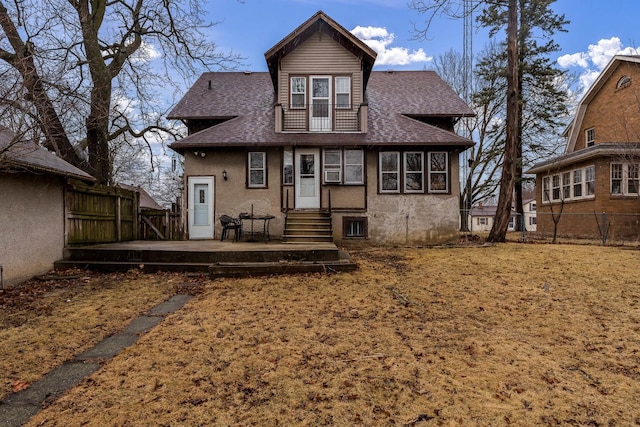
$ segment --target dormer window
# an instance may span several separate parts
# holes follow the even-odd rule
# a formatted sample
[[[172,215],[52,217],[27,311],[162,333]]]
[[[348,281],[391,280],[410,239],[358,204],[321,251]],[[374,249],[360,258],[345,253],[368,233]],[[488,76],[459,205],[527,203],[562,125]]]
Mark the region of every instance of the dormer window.
[[[595,130],[594,128],[590,128],[585,131],[585,146],[588,147],[593,146],[595,143]]]
[[[291,108],[306,108],[306,77],[291,77]]]
[[[623,75],[618,81],[616,86],[616,90],[619,90],[627,87],[630,86],[631,82],[631,78],[629,76]]]

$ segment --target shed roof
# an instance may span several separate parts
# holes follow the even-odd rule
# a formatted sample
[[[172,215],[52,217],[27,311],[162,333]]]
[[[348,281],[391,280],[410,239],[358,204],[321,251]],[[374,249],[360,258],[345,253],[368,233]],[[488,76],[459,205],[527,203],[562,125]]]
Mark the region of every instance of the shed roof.
[[[3,165],[12,169],[22,169],[34,172],[46,173],[79,179],[85,181],[94,182],[95,178],[82,170],[70,164],[53,153],[38,145],[34,142],[21,139],[12,131],[4,127],[0,127],[0,166]]]

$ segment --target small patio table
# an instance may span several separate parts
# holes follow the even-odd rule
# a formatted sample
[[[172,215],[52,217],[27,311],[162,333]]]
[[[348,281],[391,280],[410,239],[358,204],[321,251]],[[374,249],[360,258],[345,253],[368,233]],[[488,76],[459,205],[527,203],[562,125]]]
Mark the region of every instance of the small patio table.
[[[272,215],[261,215],[245,214],[241,214],[240,219],[244,221],[245,220],[251,221],[251,224],[248,241],[253,242],[257,241],[254,236],[260,231],[254,231],[254,221],[262,221],[262,231],[265,243],[270,240],[269,228],[270,220],[276,217]]]

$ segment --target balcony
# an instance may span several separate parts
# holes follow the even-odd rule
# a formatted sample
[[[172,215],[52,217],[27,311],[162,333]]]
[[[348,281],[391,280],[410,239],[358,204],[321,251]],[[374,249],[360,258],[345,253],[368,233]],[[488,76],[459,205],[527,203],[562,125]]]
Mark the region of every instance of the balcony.
[[[292,107],[287,104],[279,104],[275,106],[276,122],[276,132],[366,132],[367,114],[367,104],[353,105],[336,105],[332,104],[315,102],[314,104],[301,107]]]

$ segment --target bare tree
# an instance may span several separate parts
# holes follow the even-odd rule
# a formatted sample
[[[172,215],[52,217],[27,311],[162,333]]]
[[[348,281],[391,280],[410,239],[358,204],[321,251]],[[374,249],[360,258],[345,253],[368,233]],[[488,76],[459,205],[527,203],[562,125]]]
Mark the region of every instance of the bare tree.
[[[100,183],[111,183],[113,159],[110,144],[115,140],[124,139],[133,143],[137,138],[148,144],[159,135],[179,137],[175,130],[165,125],[162,118],[162,108],[158,108],[160,98],[174,95],[171,90],[179,88],[176,77],[192,81],[203,69],[235,67],[240,59],[232,54],[221,54],[205,32],[213,25],[203,21],[202,0],[115,0],[110,2],[86,0],[26,0],[10,3],[0,0],[0,59],[4,64],[0,74],[14,72],[19,78],[27,103],[20,103],[21,90],[14,96],[3,100],[3,104],[32,117],[32,126],[37,126],[41,132],[44,145],[71,163],[86,170],[97,178]],[[157,55],[159,65],[149,61]]]

